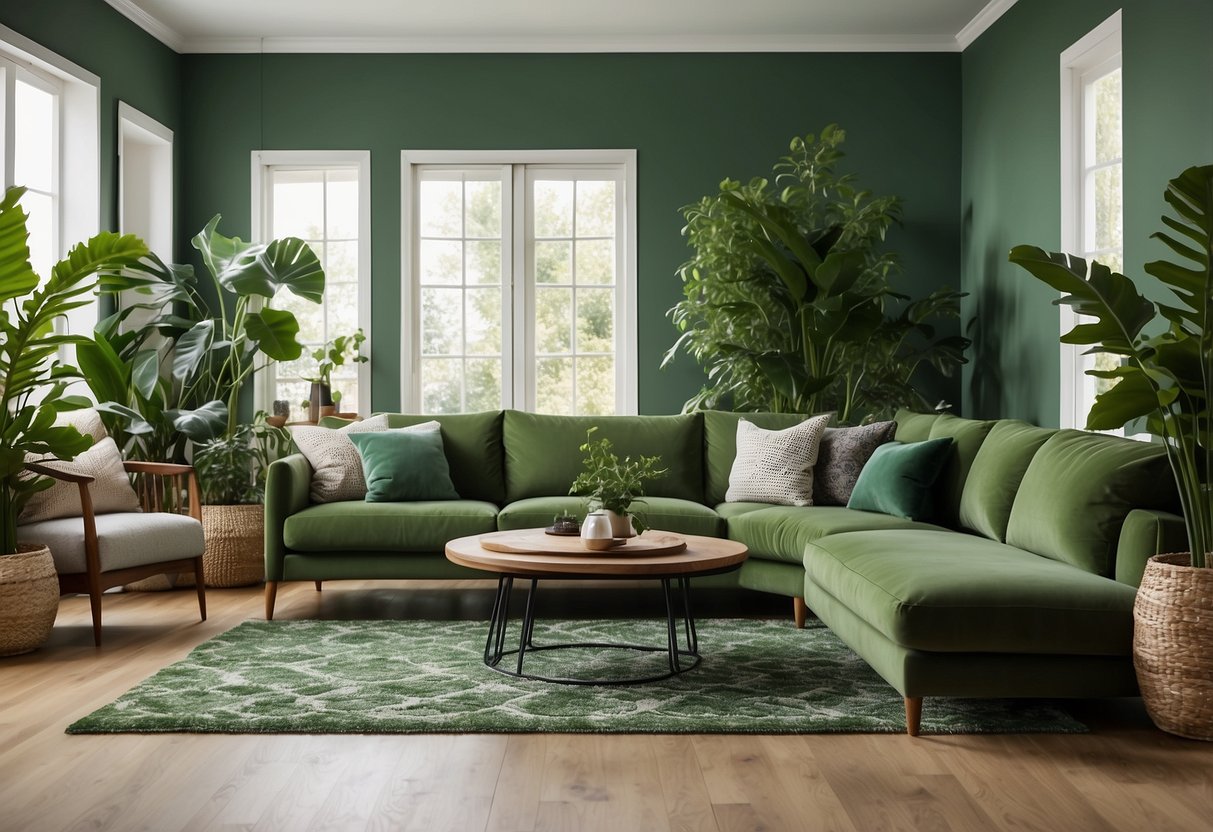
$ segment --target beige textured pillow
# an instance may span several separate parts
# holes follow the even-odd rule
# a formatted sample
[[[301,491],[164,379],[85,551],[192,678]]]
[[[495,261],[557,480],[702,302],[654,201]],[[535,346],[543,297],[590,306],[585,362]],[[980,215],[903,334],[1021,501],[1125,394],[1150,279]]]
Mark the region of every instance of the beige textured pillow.
[[[307,459],[313,470],[309,496],[314,503],[338,502],[364,499],[367,492],[361,458],[348,434],[352,433],[385,431],[389,429],[387,415],[381,414],[358,422],[353,422],[339,429],[334,429],[310,426],[299,426],[292,429],[292,437],[297,448]],[[436,429],[440,427],[438,421],[431,421],[396,430],[411,431]]]
[[[94,409],[82,409],[74,411],[69,411],[58,414],[56,418],[56,425],[65,426],[73,426],[83,435],[93,436],[94,446],[108,436],[105,426],[98,411]]]
[[[89,488],[95,514],[140,511],[139,500],[124,469],[122,457],[113,439],[106,436],[70,462],[30,459],[62,472],[95,477]],[[37,493],[28,501],[19,518],[19,523],[29,523],[64,517],[80,516],[82,512],[78,486],[74,483],[56,481],[51,488]]]
[[[765,430],[742,418],[737,425],[737,452],[730,475],[726,502],[757,502],[796,506],[813,505],[813,469],[818,457],[820,444],[831,414],[811,418],[786,430]]]

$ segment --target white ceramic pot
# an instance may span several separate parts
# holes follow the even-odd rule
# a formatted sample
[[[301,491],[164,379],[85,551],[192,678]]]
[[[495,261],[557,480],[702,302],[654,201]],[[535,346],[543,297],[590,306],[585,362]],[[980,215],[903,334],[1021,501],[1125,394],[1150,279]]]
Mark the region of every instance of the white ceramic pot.
[[[621,514],[611,511],[605,511],[605,514],[609,517],[612,530],[612,536],[615,538],[629,538],[637,535],[633,526],[630,514]]]

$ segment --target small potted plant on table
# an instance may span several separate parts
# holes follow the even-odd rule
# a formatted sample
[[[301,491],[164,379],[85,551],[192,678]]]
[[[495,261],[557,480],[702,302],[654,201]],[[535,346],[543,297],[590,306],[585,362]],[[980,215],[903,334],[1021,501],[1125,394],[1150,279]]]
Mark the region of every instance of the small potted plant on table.
[[[345,365],[347,360],[353,364],[366,363],[369,359],[361,353],[361,346],[367,338],[360,327],[353,334],[340,336],[334,338],[312,352],[312,358],[317,361],[317,375],[303,379],[312,383],[310,398],[310,421],[317,422],[321,417],[336,415],[341,397],[332,390],[332,375],[335,370]]]
[[[587,497],[591,511],[603,510],[611,518],[613,537],[623,538],[644,532],[648,527],[642,516],[631,511],[632,505],[643,497],[645,482],[662,476],[668,469],[660,468],[661,456],[618,457],[610,440],[606,438],[592,440],[597,427],[587,429],[587,441],[579,447],[586,455],[584,462],[585,470],[575,479],[570,489],[570,494]]]

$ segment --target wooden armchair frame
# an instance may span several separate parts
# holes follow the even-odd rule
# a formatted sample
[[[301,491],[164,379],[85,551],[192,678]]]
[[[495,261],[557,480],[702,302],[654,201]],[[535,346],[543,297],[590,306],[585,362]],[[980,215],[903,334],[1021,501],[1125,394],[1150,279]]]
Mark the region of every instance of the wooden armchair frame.
[[[59,574],[60,594],[89,594],[95,645],[101,646],[101,597],[104,590],[160,574],[174,572],[194,572],[201,620],[207,619],[203,557],[185,558],[102,572],[96,523],[89,486],[93,481],[92,477],[67,473],[39,463],[26,463],[26,469],[34,473],[78,485],[81,505],[87,571],[83,573]],[[134,487],[144,511],[185,514],[201,522],[201,496],[193,466],[170,463],[127,461],[124,466],[127,473],[135,475]],[[182,503],[181,495],[184,490],[187,495],[186,505]]]

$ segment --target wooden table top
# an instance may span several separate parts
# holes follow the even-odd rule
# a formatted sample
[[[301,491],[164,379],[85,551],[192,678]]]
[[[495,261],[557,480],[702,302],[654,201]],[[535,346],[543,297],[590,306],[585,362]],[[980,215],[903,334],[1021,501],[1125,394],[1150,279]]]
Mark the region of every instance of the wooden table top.
[[[508,575],[563,577],[604,578],[678,577],[725,571],[739,566],[747,557],[748,551],[744,544],[724,539],[692,535],[676,535],[686,541],[687,547],[679,552],[657,555],[647,554],[629,555],[625,546],[603,552],[583,551],[569,552],[568,538],[553,538],[552,552],[512,553],[489,551],[481,546],[481,540],[488,535],[476,535],[453,540],[446,544],[446,556],[451,562],[479,570]],[[667,532],[655,532],[664,535],[672,534]]]

